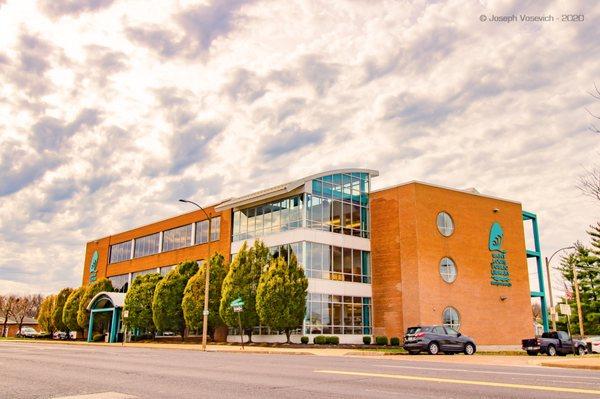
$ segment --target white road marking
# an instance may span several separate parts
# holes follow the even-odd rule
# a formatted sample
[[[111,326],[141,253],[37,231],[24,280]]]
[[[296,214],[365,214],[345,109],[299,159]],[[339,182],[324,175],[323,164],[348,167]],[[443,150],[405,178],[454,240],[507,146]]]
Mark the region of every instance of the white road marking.
[[[526,373],[520,372],[512,372],[494,371],[462,369],[443,368],[425,367],[406,366],[396,365],[387,365],[373,364],[373,366],[395,368],[410,369],[431,370],[440,371],[463,372],[490,374],[515,375],[522,376],[534,376],[556,378],[560,378],[571,379],[575,378],[580,379],[589,379],[597,381],[600,385],[600,374],[598,377],[580,376],[567,375],[547,374]]]
[[[138,397],[136,396],[130,395],[122,393],[116,392],[100,392],[102,393],[86,394],[69,396],[57,397],[52,398],[54,399],[133,399]]]

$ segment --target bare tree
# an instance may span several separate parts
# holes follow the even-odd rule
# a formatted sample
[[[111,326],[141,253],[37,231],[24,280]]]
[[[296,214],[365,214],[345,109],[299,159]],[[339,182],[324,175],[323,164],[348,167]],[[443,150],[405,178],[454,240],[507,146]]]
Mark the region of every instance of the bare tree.
[[[595,99],[599,101],[600,101],[600,90],[594,82],[594,89],[596,90],[588,93]],[[600,134],[600,128],[598,128],[598,126],[593,123],[592,123],[589,128],[592,132]],[[587,108],[585,108],[588,113],[594,118],[598,120],[600,120],[600,115],[595,114]]]
[[[7,296],[0,296],[0,316],[4,317],[2,329],[2,333],[0,336],[4,337],[7,333],[7,327],[10,315],[12,316],[13,311],[17,297],[13,295]]]
[[[595,167],[592,170],[587,172],[587,174],[580,177],[577,187],[580,191],[584,194],[600,201],[600,168]]]
[[[12,313],[18,325],[18,331],[20,332],[26,318],[35,318],[39,307],[43,298],[40,294],[36,295],[30,295],[18,297],[13,308]]]

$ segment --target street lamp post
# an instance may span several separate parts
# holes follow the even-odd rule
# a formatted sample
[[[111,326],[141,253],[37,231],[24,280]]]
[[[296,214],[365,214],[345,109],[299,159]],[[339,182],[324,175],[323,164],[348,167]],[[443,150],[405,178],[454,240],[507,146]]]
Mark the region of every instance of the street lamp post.
[[[210,270],[210,256],[211,234],[211,219],[209,214],[205,211],[203,207],[196,203],[195,202],[183,199],[179,199],[180,202],[189,203],[194,205],[200,209],[204,214],[208,221],[208,253],[206,262],[205,287],[203,318],[202,346],[202,350],[206,352],[207,336],[207,330],[209,310],[208,308],[209,298]]]
[[[556,315],[556,309],[554,308],[554,304],[552,292],[552,283],[550,271],[550,262],[555,255],[559,252],[565,250],[575,248],[572,246],[567,246],[569,247],[564,247],[557,250],[549,257],[551,258],[545,257],[546,268],[548,277],[548,285],[550,300],[550,305],[553,310]],[[556,330],[556,321],[554,315],[551,315],[552,323],[552,327],[555,332]]]

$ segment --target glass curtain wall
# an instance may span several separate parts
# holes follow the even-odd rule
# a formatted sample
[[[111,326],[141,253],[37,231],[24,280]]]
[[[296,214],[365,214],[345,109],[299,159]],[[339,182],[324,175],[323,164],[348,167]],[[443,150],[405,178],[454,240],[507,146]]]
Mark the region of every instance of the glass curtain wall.
[[[309,293],[307,301],[307,312],[305,318],[304,334],[371,334],[371,299],[367,297],[362,297],[344,296],[315,293]]]
[[[261,237],[268,234],[282,231],[291,230],[302,226],[302,215],[304,199],[302,195],[297,195],[292,197],[274,201],[255,207],[245,209],[234,212],[233,229],[233,241],[237,241],[257,237]]]
[[[322,177],[312,181],[312,194],[307,194],[306,203],[306,211],[307,227],[320,230],[368,238],[369,234],[368,206],[369,190],[369,175],[365,173],[354,173],[350,174],[336,174]]]

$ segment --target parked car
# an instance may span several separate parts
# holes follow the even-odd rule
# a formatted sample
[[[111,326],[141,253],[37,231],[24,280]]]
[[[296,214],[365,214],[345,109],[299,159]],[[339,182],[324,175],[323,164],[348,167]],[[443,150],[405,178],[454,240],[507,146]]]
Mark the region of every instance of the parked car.
[[[437,325],[431,326],[417,326],[408,328],[404,338],[403,348],[412,355],[425,351],[433,355],[439,354],[441,352],[448,354],[460,353],[461,352],[467,355],[473,355],[476,351],[476,345],[473,339],[454,330],[446,326]]]
[[[70,336],[65,332],[59,331],[53,333],[53,339],[64,340],[66,340],[70,338]]]
[[[588,353],[600,353],[600,336],[591,336],[593,337],[588,337],[585,341],[587,344],[587,349]]]
[[[539,353],[546,354],[549,356],[557,356],[555,355],[565,356],[568,354],[573,354],[582,355],[586,353],[586,344],[582,341],[572,339],[567,332],[563,331],[544,332],[541,337],[522,340],[522,348],[531,356],[535,356]]]
[[[25,326],[20,329],[20,330],[21,331],[16,334],[17,337],[28,338],[36,338],[40,336],[41,334],[36,330],[33,327]]]

